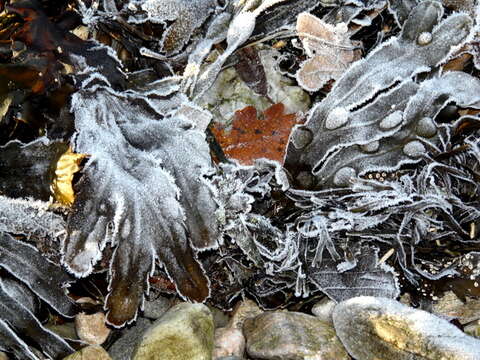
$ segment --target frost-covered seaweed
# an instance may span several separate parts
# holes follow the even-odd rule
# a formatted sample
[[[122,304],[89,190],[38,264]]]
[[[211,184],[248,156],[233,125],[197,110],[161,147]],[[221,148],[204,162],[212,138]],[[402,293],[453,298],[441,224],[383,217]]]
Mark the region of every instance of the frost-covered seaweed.
[[[107,299],[108,322],[119,327],[133,318],[142,302],[143,294],[148,288],[147,277],[153,271],[158,260],[175,283],[180,294],[192,300],[203,301],[209,296],[208,281],[192,249],[201,250],[216,247],[219,236],[219,226],[214,215],[218,207],[214,199],[214,191],[205,177],[212,170],[209,152],[203,133],[196,128],[194,123],[183,116],[172,116],[168,106],[159,106],[176,100],[168,95],[157,95],[151,90],[148,96],[134,92],[114,92],[99,74],[87,72],[89,77],[84,81],[81,89],[73,96],[72,105],[77,133],[74,139],[75,151],[91,155],[78,188],[78,194],[68,221],[68,236],[64,245],[64,263],[76,276],[85,276],[91,273],[95,264],[102,256],[102,251],[108,242],[115,247],[110,273],[110,293]]]
[[[422,108],[419,99],[426,96],[422,87],[433,88],[430,84],[418,84],[413,77],[442,63],[452,52],[466,41],[472,32],[473,22],[467,14],[454,14],[442,21],[443,8],[440,3],[433,1],[424,1],[412,10],[399,36],[391,39],[372,51],[366,58],[355,63],[335,85],[326,98],[312,109],[306,125],[298,126],[292,134],[285,162],[286,168],[292,172],[298,184],[305,187],[318,188],[348,185],[350,178],[370,172],[380,170],[392,171],[398,169],[402,164],[415,162],[426,153],[426,147],[431,143],[436,131],[433,120],[438,111],[451,100],[470,107],[478,99],[472,100],[478,90],[464,90],[455,98],[459,86],[457,77],[467,78],[476,89],[480,84],[476,79],[465,74],[440,76],[435,87],[441,83],[442,90],[436,92],[431,101],[440,103],[432,108]],[[404,110],[408,106],[408,115]],[[425,125],[418,125],[421,120]]]
[[[74,350],[60,337],[44,327],[36,316],[36,295],[43,300],[64,316],[72,316],[76,313],[73,301],[66,296],[63,289],[68,283],[74,281],[62,269],[49,262],[32,246],[14,239],[13,237],[1,231],[0,236],[0,267],[5,270],[21,282],[8,278],[0,277],[0,307],[2,316],[0,322],[0,349],[14,353],[20,359],[26,359],[39,360],[39,357],[32,352],[28,344],[32,342],[50,359],[56,359],[67,355]]]

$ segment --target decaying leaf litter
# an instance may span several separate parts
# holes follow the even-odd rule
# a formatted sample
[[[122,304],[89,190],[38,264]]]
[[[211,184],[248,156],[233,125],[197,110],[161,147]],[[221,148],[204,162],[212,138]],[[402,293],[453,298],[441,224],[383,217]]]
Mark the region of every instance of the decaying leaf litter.
[[[360,294],[395,298],[406,291],[424,303],[450,289],[462,298],[480,296],[479,194],[478,184],[480,160],[479,133],[480,81],[478,77],[478,12],[476,4],[425,1],[379,0],[345,2],[303,0],[235,1],[200,0],[60,1],[22,0],[1,3],[1,91],[0,204],[2,308],[8,309],[0,319],[0,349],[21,358],[39,359],[39,351],[56,360],[79,346],[47,330],[44,320],[66,321],[83,307],[74,300],[84,294],[101,300],[110,326],[119,327],[136,320],[146,294],[171,291],[183,298],[229,309],[240,296],[252,297],[265,308],[308,305],[309,299],[324,294],[337,302]]]

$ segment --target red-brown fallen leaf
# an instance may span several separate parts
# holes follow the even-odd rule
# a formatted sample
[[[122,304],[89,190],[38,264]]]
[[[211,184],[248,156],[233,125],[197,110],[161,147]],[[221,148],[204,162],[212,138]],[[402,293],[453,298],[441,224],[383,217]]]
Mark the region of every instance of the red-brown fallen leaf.
[[[264,158],[278,161],[283,163],[285,151],[290,133],[293,126],[299,122],[299,117],[295,114],[285,114],[284,104],[279,103],[273,105],[265,110],[262,116],[257,116],[257,111],[254,106],[249,106],[235,113],[231,128],[227,129],[217,124],[212,127],[212,131],[227,157],[237,159],[241,163],[245,165],[251,165],[255,159]]]

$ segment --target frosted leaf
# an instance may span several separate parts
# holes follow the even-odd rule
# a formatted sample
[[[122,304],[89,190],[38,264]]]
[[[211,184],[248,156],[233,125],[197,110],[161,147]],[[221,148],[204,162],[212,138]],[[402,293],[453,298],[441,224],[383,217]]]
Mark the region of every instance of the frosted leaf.
[[[65,294],[62,289],[73,279],[60,268],[47,261],[35,248],[30,245],[23,243],[4,233],[0,233],[0,243],[2,251],[0,253],[0,266],[27,285],[31,290],[60,313],[66,316],[72,316],[76,313],[74,304]]]
[[[25,145],[18,141],[12,141],[3,146],[0,146],[0,191],[4,194],[11,197],[34,197],[37,199],[47,201],[51,195],[50,187],[54,176],[54,168],[57,161],[60,157],[68,148],[67,143],[49,141],[46,137],[42,137]]]
[[[340,23],[335,26],[331,25],[308,13],[301,13],[297,19],[296,30],[302,42],[306,52],[310,58],[306,60],[296,74],[297,81],[303,88],[309,91],[316,91],[322,88],[330,79],[338,79],[345,71],[351,63],[359,58],[359,53],[354,50],[355,45],[350,40],[346,28],[346,24]]]
[[[118,327],[133,319],[142,300],[144,291],[148,290],[147,278],[158,260],[175,283],[180,294],[192,300],[203,301],[209,294],[208,281],[191,247],[202,249],[215,247],[219,232],[215,213],[218,207],[214,199],[214,191],[205,178],[211,170],[209,150],[202,133],[195,128],[195,124],[184,116],[162,118],[163,114],[155,111],[170,101],[169,97],[158,98],[153,91],[151,97],[133,92],[117,93],[107,87],[95,85],[91,88],[84,88],[73,95],[72,105],[77,133],[74,138],[75,150],[91,154],[79,186],[79,192],[68,220],[68,237],[64,245],[63,263],[77,276],[86,276],[92,271],[95,263],[101,258],[103,249],[109,241],[115,248],[110,271],[110,292],[106,303],[108,322]]]
[[[419,0],[388,0],[388,9],[390,13],[392,13],[398,25],[402,26],[412,9],[418,4]]]
[[[356,296],[373,296],[391,298],[396,298],[400,293],[397,277],[392,268],[384,264],[378,264],[378,249],[369,247],[362,247],[361,254],[357,255],[355,263],[345,267],[330,259],[324,259],[318,268],[310,268],[307,274],[308,278],[324,293],[331,299],[336,302],[340,302]],[[339,265],[344,268],[342,272],[337,269]]]
[[[161,49],[169,55],[179,52],[188,42],[193,32],[203,24],[214,10],[217,5],[217,0],[144,0],[141,5],[141,9],[147,13],[146,18],[139,20],[130,19],[133,22],[144,22],[149,21],[155,23],[160,23],[165,24],[168,22],[172,22],[167,28],[164,33],[161,42]]]
[[[477,80],[464,73],[454,75],[446,74],[418,84],[411,79],[416,74],[427,71],[441,62],[457,47],[464,43],[470,34],[472,27],[472,20],[467,14],[454,14],[438,24],[443,12],[443,7],[435,1],[422,1],[412,12],[406,21],[399,37],[393,38],[376,48],[364,59],[355,63],[337,82],[326,98],[311,110],[308,120],[302,127],[303,131],[310,130],[314,138],[305,148],[297,149],[293,143],[289,144],[284,166],[296,177],[304,179],[306,171],[310,171],[316,178],[316,188],[334,186],[333,178],[339,169],[347,167],[353,168],[360,175],[374,171],[393,171],[405,163],[418,161],[417,157],[412,158],[403,153],[401,149],[419,135],[416,131],[417,123],[424,117],[434,118],[448,101],[473,104],[476,99],[477,91],[459,84],[473,82],[476,88]],[[331,123],[340,107],[349,113],[348,123],[340,127],[334,127]],[[433,41],[425,45],[417,45],[417,37],[424,32],[431,32]],[[361,148],[372,142],[378,142],[377,151],[366,152]],[[435,147],[435,136],[430,136],[431,130],[428,135],[429,147]]]
[[[241,12],[234,17],[231,21],[226,34],[227,43],[227,47],[223,53],[210,65],[207,68],[199,77],[198,81],[195,85],[193,92],[193,97],[198,100],[213,84],[216,78],[220,72],[223,65],[230,55],[251,36],[255,26],[255,22],[256,14],[252,12]]]
[[[45,202],[32,200],[18,199],[12,199],[4,196],[0,196],[0,232],[7,232],[15,234],[32,235],[39,237],[43,237],[47,236],[51,238],[58,238],[65,233],[66,226],[65,222],[61,216],[55,214],[49,210],[49,204]]]
[[[356,170],[350,167],[344,167],[337,171],[333,179],[333,183],[337,186],[345,186],[349,185],[352,179],[356,177]]]
[[[2,315],[0,322],[0,349],[14,352],[21,359],[27,359],[40,360],[28,347],[25,342],[20,338],[25,338],[30,344],[34,344],[50,359],[56,359],[65,357],[74,351],[62,338],[45,328],[32,312],[14,298],[9,295],[8,283],[0,279],[0,311]]]

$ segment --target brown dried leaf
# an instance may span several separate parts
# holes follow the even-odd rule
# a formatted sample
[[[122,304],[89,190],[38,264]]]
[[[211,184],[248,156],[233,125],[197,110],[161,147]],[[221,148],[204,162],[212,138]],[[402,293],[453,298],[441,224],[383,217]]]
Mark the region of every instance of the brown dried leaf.
[[[235,66],[236,71],[245,84],[256,93],[263,96],[267,96],[268,91],[267,80],[264,68],[257,51],[254,47],[246,47],[239,50],[237,54],[239,61]]]
[[[254,160],[260,158],[266,158],[283,163],[284,156],[289,135],[293,126],[298,123],[298,118],[296,114],[284,114],[284,105],[280,103],[273,105],[264,111],[262,116],[257,116],[257,111],[253,106],[249,106],[235,113],[231,129],[228,130],[218,124],[212,127],[212,131],[227,156],[238,160],[245,165],[253,164]]]

